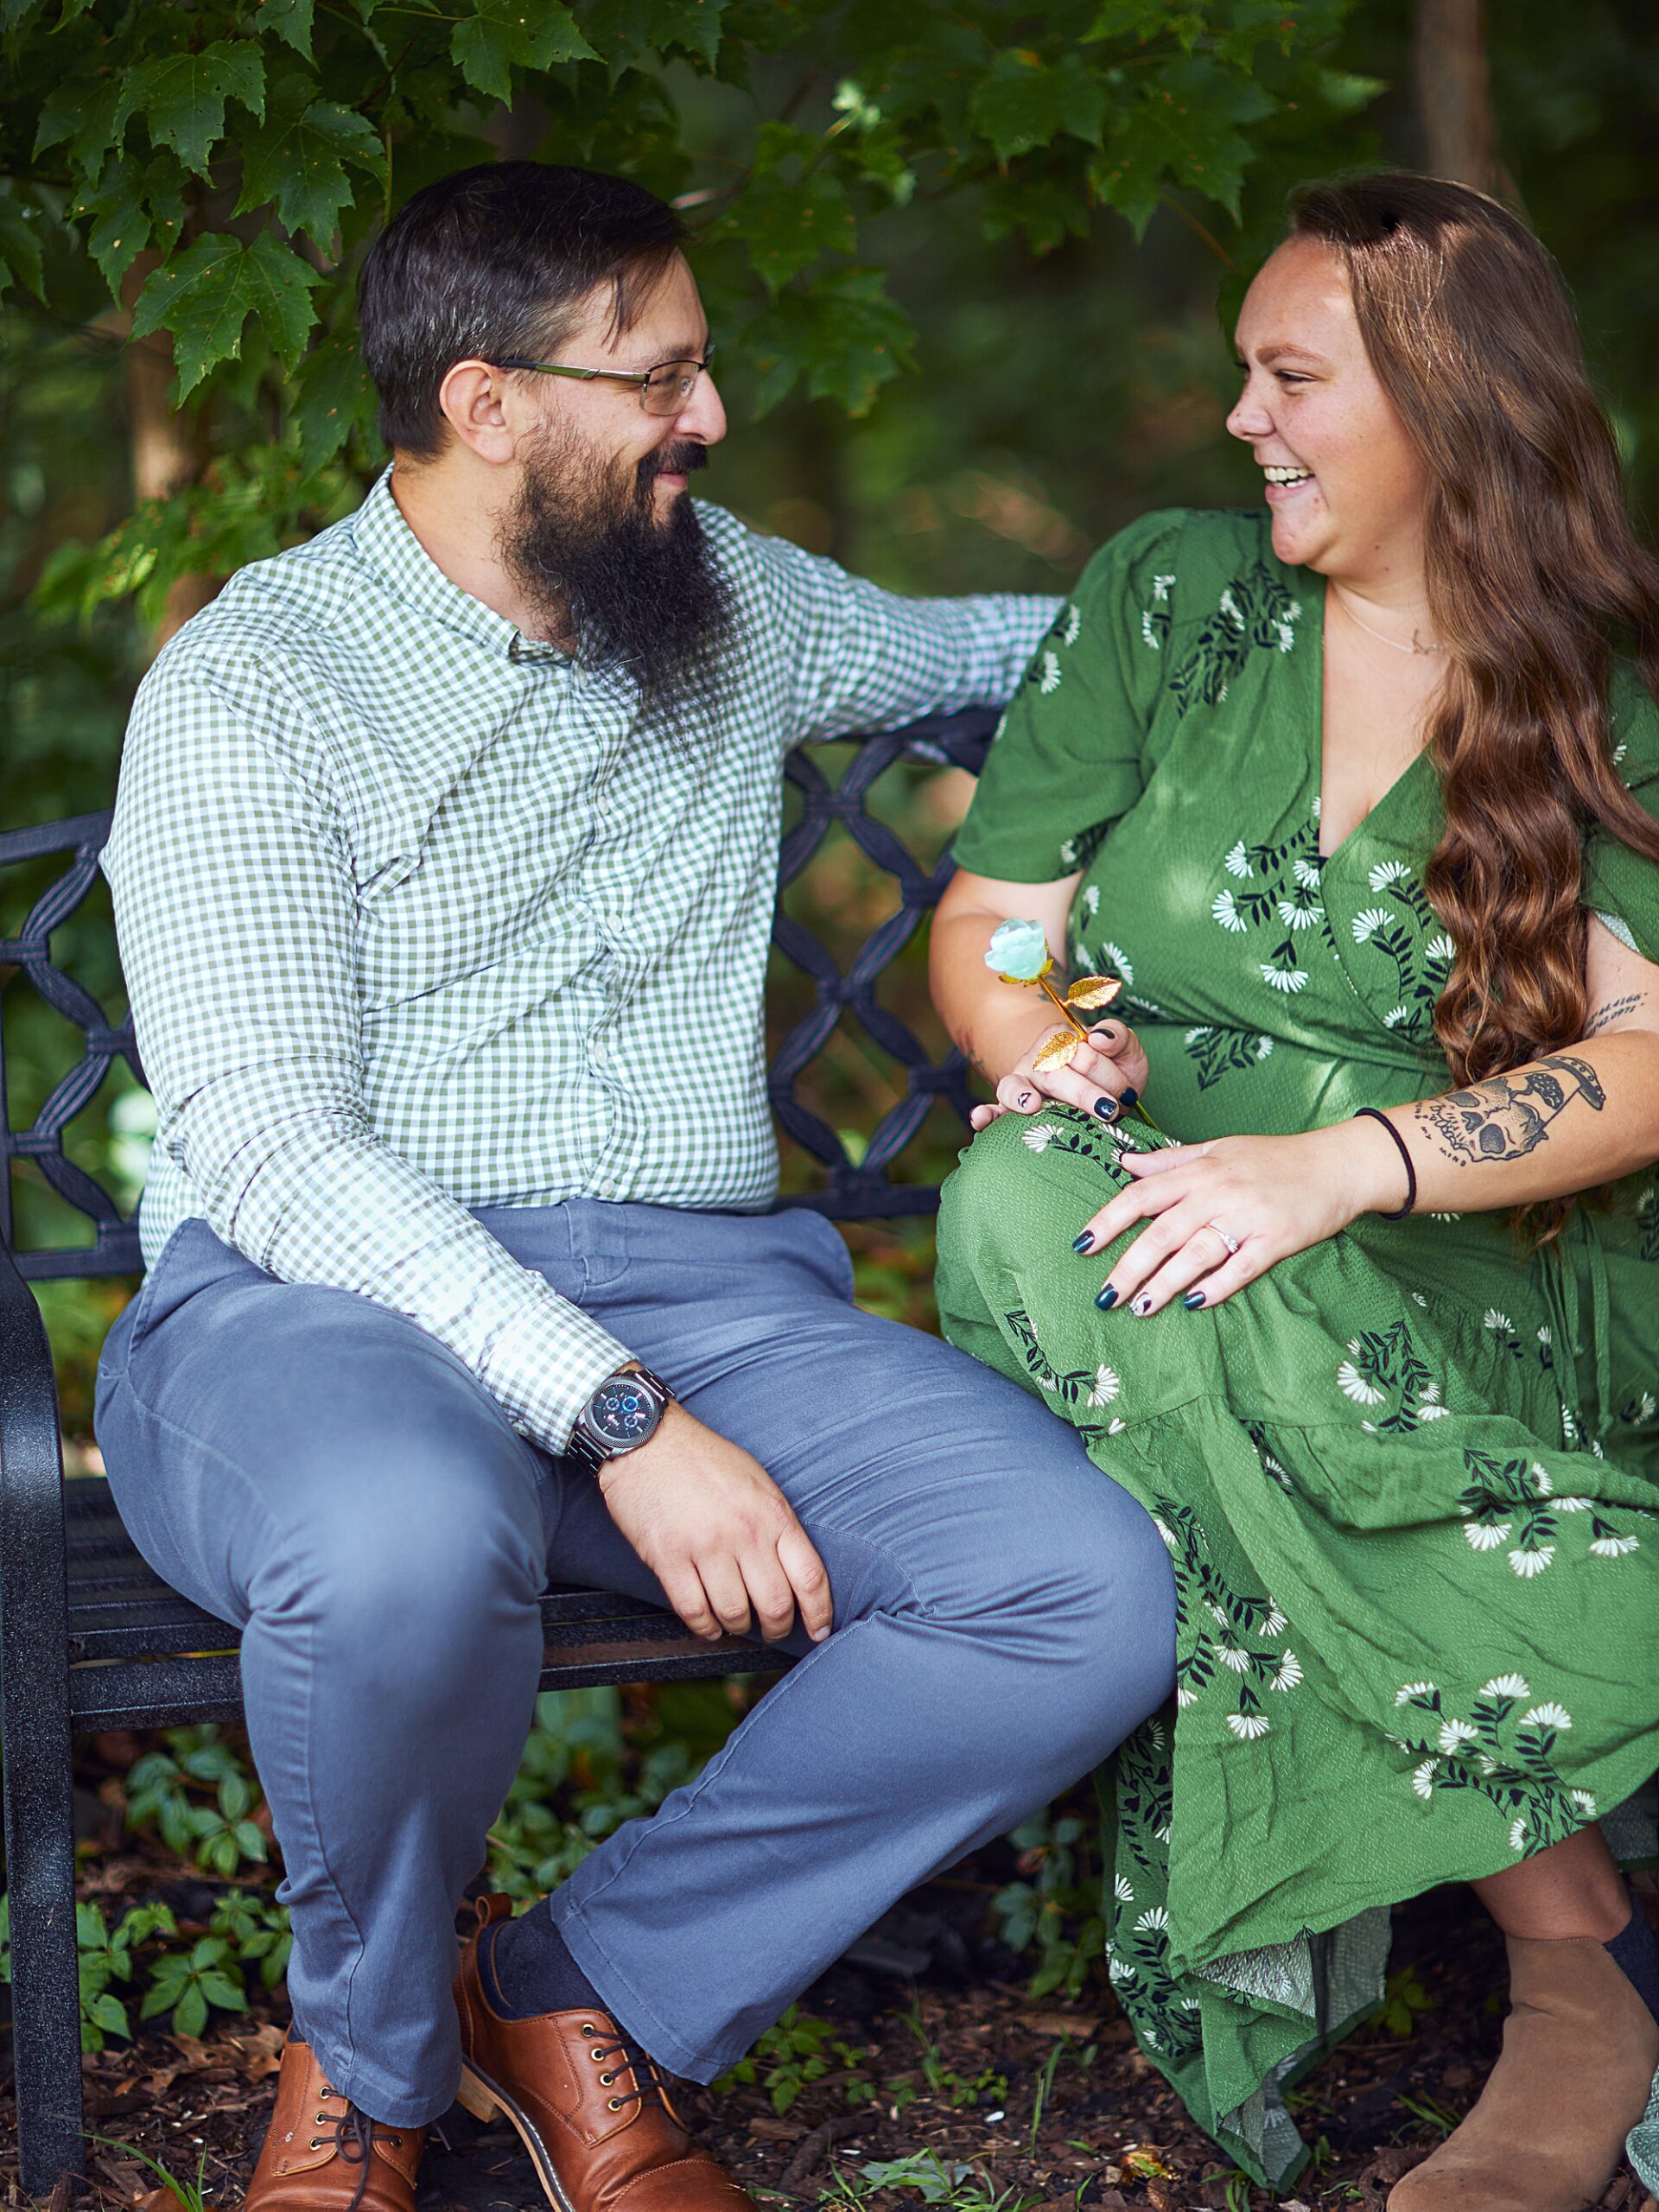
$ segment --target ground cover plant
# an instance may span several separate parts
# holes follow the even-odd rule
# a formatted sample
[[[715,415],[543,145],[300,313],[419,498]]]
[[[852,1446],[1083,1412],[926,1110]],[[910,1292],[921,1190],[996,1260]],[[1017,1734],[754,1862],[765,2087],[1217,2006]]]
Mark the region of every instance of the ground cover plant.
[[[765,2208],[945,2206],[952,2212],[1049,2212],[1133,2205],[1160,2212],[1257,2212],[1268,2204],[1380,2208],[1390,2183],[1465,2110],[1496,2051],[1504,1982],[1500,1944],[1464,1892],[1450,1891],[1402,1911],[1389,1993],[1376,2017],[1293,2093],[1315,2158],[1287,2196],[1252,2190],[1197,2131],[1133,2042],[1097,1956],[1098,1866],[1091,1796],[1086,1790],[901,1902],[788,2011],[725,2080],[686,2094],[691,2123]],[[80,1943],[89,2140],[87,2204],[208,2208],[239,2202],[270,2107],[285,2030],[285,1915],[273,1897],[279,1866],[264,1805],[237,1732],[207,1728],[90,1740],[79,1766]],[[764,1685],[728,1682],[544,1697],[518,1779],[492,1836],[487,1883],[529,1898],[621,1821],[652,1807],[714,1751]],[[543,2201],[514,2137],[499,2123],[482,2128],[456,2107],[438,2124],[423,2173],[422,2212],[531,2211]],[[0,2202],[16,2204],[15,2113],[0,2090]],[[1639,2212],[1644,2192],[1623,2175],[1603,2201],[1618,2212]]]

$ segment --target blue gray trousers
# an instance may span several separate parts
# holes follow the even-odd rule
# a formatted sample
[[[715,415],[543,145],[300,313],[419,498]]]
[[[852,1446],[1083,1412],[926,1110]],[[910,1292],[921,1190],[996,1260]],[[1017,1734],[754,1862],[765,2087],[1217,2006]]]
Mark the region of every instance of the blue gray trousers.
[[[836,1628],[767,1694],[695,1781],[600,1845],[544,1909],[592,1983],[651,2052],[684,2076],[713,2079],[900,1893],[1025,1817],[1108,1753],[1172,1688],[1174,1604],[1167,1556],[1143,1510],[1091,1465],[1071,1428],[1020,1389],[941,1341],[856,1310],[848,1250],[831,1224],[805,1211],[743,1217],[586,1201],[476,1214],[515,1257],[602,1319],[707,1422],[755,1454],[790,1498],[830,1574]],[[289,1981],[296,2018],[336,2085],[379,2120],[420,2125],[445,2109],[459,2081],[453,1919],[523,1751],[542,1661],[537,1599],[550,1578],[658,1599],[661,1588],[613,1525],[590,1476],[532,1447],[457,1357],[411,1321],[351,1292],[276,1281],[196,1221],[179,1227],[111,1336],[99,1369],[97,1430],[119,1508],[146,1559],[194,1601],[241,1628],[247,1728],[283,1852],[296,1941]]]

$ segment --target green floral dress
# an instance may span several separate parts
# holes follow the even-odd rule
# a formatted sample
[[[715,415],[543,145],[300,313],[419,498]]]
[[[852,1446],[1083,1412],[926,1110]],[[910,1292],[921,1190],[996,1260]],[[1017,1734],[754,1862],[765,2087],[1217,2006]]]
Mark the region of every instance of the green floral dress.
[[[1041,1395],[1079,1431],[1096,1464],[1148,1507],[1173,1556],[1178,1596],[1177,1696],[1114,1762],[1109,1973],[1142,2044],[1206,2128],[1259,2179],[1284,2181],[1305,2155],[1281,2094],[1292,2077],[1379,1997],[1390,1904],[1436,1885],[1487,1875],[1599,1818],[1626,1859],[1652,1854],[1648,1785],[1659,1758],[1659,1200],[1652,1173],[1627,1179],[1607,1206],[1580,1206],[1559,1243],[1528,1257],[1504,1216],[1449,1213],[1359,1224],[1281,1265],[1217,1309],[1100,1313],[1092,1301],[1106,1267],[1070,1249],[1082,1222],[1123,1181],[1116,1147],[1163,1142],[1141,1123],[1116,1138],[1089,1116],[1052,1107],[999,1120],[966,1151],[941,1210],[939,1303],[949,1338]],[[1437,778],[1421,757],[1329,859],[1318,849],[1323,580],[1278,563],[1262,515],[1175,512],[1147,518],[1098,554],[1040,651],[996,741],[956,851],[976,874],[1039,883],[1083,869],[1070,920],[1072,971],[1116,975],[1150,1062],[1147,1106],[1173,1140],[1302,1130],[1451,1088],[1431,1019],[1454,952],[1421,887],[1443,823]],[[1659,961],[1659,870],[1600,836],[1586,847],[1585,903],[1647,958]],[[1649,810],[1659,811],[1659,715],[1633,677],[1619,679],[1612,721],[1623,772]]]

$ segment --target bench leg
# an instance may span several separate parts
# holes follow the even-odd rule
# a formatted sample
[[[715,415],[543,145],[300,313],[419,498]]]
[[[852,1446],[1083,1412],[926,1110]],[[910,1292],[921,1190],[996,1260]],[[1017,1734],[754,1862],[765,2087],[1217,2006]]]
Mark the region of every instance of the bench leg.
[[[22,2185],[26,2193],[44,2200],[62,2174],[82,2174],[85,2153],[75,1905],[70,1731],[67,1709],[60,1706],[25,1715],[6,1712],[4,1790],[12,1975],[13,2031]]]

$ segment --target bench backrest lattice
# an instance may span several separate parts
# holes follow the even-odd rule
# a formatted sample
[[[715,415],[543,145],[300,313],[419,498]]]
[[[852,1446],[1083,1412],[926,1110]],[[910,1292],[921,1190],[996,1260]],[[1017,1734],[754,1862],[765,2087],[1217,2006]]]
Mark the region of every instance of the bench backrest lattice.
[[[12,1961],[14,2042],[22,2187],[44,2198],[62,2173],[83,2171],[71,1757],[73,1732],[233,1718],[241,1710],[237,1630],[192,1605],[151,1573],[131,1544],[105,1482],[63,1480],[51,1348],[29,1281],[141,1274],[138,1233],[113,1192],[67,1154],[66,1135],[121,1060],[144,1084],[130,1018],[113,1022],[94,993],[53,957],[52,939],[92,890],[111,817],[105,812],[0,833],[0,871],[66,857],[13,938],[0,939],[0,1706]],[[889,1173],[941,1096],[966,1121],[970,1103],[963,1061],[953,1050],[936,1063],[908,1026],[877,999],[878,982],[937,902],[951,870],[948,854],[930,869],[868,805],[873,785],[901,759],[978,772],[995,717],[978,709],[859,739],[836,783],[804,753],[787,763],[800,808],[781,852],[774,945],[812,985],[811,1005],[781,1041],[768,1077],[778,1123],[823,1170],[825,1187],[785,1199],[848,1221],[927,1214],[938,1206],[936,1186],[892,1180]],[[543,1688],[694,1678],[788,1664],[777,1653],[734,1638],[703,1645],[662,1610],[604,1592],[559,1587],[543,1599]],[[837,822],[898,888],[898,907],[872,930],[844,970],[814,934],[785,911],[780,893],[807,868]],[[903,1089],[855,1161],[837,1133],[797,1091],[846,1018],[857,1021],[903,1073]],[[30,991],[79,1032],[83,1052],[23,1128],[10,1126],[6,1029]],[[24,1162],[91,1225],[92,1241],[17,1250],[13,1208],[13,1162]]]

